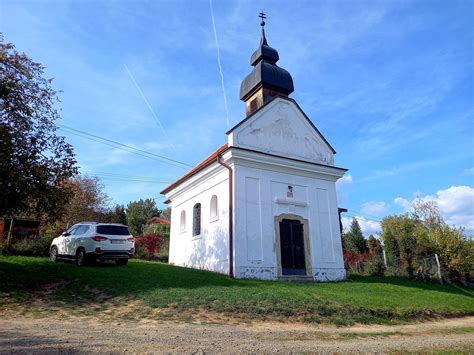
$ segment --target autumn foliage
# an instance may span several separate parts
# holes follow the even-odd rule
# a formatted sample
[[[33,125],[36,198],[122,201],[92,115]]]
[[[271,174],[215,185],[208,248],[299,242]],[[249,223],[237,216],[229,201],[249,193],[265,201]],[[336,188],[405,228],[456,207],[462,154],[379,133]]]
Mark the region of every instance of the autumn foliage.
[[[164,240],[164,238],[162,234],[155,232],[154,233],[142,234],[136,237],[136,247],[145,250],[148,254],[149,260],[153,260],[155,254],[159,252]]]

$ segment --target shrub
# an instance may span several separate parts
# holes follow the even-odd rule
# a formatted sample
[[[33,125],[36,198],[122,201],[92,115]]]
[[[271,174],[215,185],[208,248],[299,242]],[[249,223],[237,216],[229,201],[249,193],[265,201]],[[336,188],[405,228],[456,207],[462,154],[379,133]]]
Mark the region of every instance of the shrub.
[[[48,234],[42,234],[31,238],[25,238],[18,240],[12,240],[9,245],[7,249],[9,253],[13,255],[34,256],[48,256],[51,243],[55,236]]]
[[[464,229],[449,226],[443,219],[436,204],[431,201],[420,201],[415,202],[413,206],[414,213],[397,216],[387,216],[382,221],[382,230],[381,237],[383,241],[388,263],[390,266],[388,272],[401,276],[405,274],[410,277],[415,277],[421,280],[431,280],[436,277],[437,269],[434,254],[438,255],[442,270],[443,276],[452,281],[468,281],[473,277],[474,263],[474,241],[464,233]]]
[[[364,265],[364,274],[372,276],[383,276],[385,271],[385,266],[381,256],[378,254],[373,254],[367,261]]]
[[[147,251],[139,245],[136,242],[135,247],[135,251],[134,258],[147,260],[149,259],[149,255]]]
[[[137,249],[142,249],[146,251],[148,255],[148,260],[154,260],[155,254],[159,252],[161,247],[163,243],[163,236],[159,233],[149,233],[147,234],[143,234],[136,237],[136,243]]]
[[[407,273],[409,277],[413,277],[415,269],[414,263],[415,255],[415,248],[417,240],[416,233],[419,223],[416,219],[413,219],[410,215],[406,214],[405,215],[395,216],[389,216],[384,218],[381,223],[382,227],[382,232],[381,237],[384,243],[387,253],[396,258],[399,259],[403,271]]]
[[[151,224],[153,225],[148,225],[144,227],[144,234],[154,233],[158,233],[162,235],[163,241],[159,251],[155,255],[156,260],[162,262],[168,262],[169,256],[170,231],[170,225],[160,224]],[[144,257],[139,257],[144,259],[148,259],[147,255]],[[146,254],[146,251],[143,252]]]
[[[346,270],[351,272],[352,273],[357,273],[359,274],[363,273],[364,264],[368,259],[371,255],[368,253],[355,253],[350,251],[344,250],[343,252],[343,256],[345,268]]]
[[[7,250],[6,249],[6,243],[0,236],[0,255],[2,255],[6,254]]]

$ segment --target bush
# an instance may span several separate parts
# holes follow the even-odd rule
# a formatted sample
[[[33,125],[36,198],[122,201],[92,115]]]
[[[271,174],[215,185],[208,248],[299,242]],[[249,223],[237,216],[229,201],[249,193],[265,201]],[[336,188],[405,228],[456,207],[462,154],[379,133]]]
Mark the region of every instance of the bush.
[[[6,247],[6,243],[0,236],[0,255],[3,255],[7,253]]]
[[[379,254],[375,254],[370,257],[367,261],[364,266],[364,274],[372,276],[383,276],[385,271],[385,266],[381,256]]]
[[[153,225],[148,225],[144,227],[144,234],[154,233],[158,233],[162,235],[163,241],[159,251],[155,255],[155,259],[158,261],[168,263],[169,255],[170,231],[170,225],[161,224],[157,225],[158,224],[151,224]],[[139,257],[144,259],[148,259],[148,256],[146,255],[146,251],[144,251],[146,257]]]
[[[371,254],[367,253],[357,253],[346,250],[343,251],[343,256],[345,269],[351,273],[356,274],[362,274],[365,262],[367,261]]]
[[[381,237],[384,242],[387,254],[398,259],[399,259],[401,268],[409,277],[413,277],[415,269],[414,260],[416,256],[415,253],[415,249],[417,241],[417,229],[420,225],[419,221],[413,218],[409,214],[397,216],[389,216],[384,218],[381,223],[382,227],[382,232]]]
[[[7,252],[13,255],[34,256],[48,256],[51,243],[55,236],[48,234],[43,234],[30,238],[26,238],[18,240],[14,240],[10,241],[10,244],[7,249]]]
[[[149,256],[148,252],[137,243],[135,245],[135,251],[134,258],[146,260],[149,260]]]
[[[381,236],[383,240],[388,263],[391,267],[386,271],[401,276],[405,275],[422,280],[431,280],[436,278],[437,268],[434,254],[438,255],[442,270],[443,277],[451,281],[468,281],[473,277],[474,263],[474,241],[464,233],[463,229],[448,225],[443,219],[436,204],[431,201],[416,201],[413,206],[414,212],[410,214],[385,217],[382,221],[382,231]]]
[[[155,258],[155,254],[159,252],[163,243],[164,237],[159,233],[149,233],[147,234],[143,234],[136,237],[136,244],[137,250],[140,249],[146,251],[149,260],[153,260]]]

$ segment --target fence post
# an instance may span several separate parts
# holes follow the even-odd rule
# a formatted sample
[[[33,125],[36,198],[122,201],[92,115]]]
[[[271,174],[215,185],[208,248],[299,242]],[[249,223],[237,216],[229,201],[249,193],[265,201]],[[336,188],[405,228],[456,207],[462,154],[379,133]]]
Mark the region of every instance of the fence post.
[[[441,267],[438,256],[435,252],[435,258],[437,265],[438,270],[438,274],[440,281],[441,285],[444,285],[441,272]]]
[[[12,216],[10,225],[9,230],[7,236],[7,246],[8,248],[9,244],[11,236],[13,226],[14,222],[14,218]]]
[[[383,255],[384,263],[385,267],[387,267],[387,263],[386,252],[383,248],[382,252],[383,250]]]

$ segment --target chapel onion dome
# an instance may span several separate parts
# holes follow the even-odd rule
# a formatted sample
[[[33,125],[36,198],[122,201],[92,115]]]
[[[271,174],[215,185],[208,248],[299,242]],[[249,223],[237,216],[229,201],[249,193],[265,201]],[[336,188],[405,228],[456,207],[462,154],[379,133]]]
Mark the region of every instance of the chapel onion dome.
[[[264,29],[262,25],[262,35],[259,47],[252,55],[250,62],[254,68],[250,74],[245,77],[241,84],[240,91],[240,99],[244,101],[256,92],[260,88],[266,88],[285,95],[286,96],[294,91],[293,81],[291,76],[288,71],[276,65],[276,62],[280,59],[277,50],[269,46],[266,39]]]

